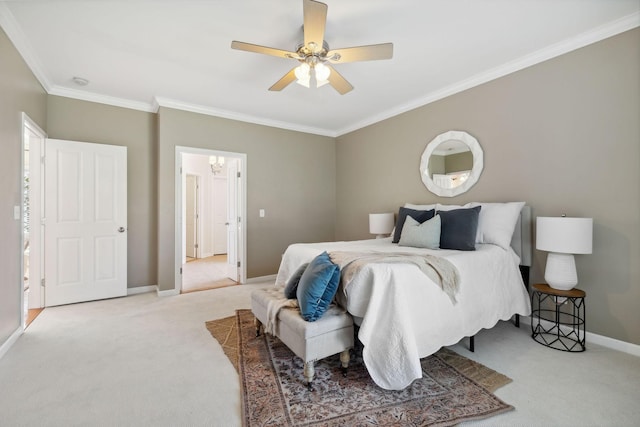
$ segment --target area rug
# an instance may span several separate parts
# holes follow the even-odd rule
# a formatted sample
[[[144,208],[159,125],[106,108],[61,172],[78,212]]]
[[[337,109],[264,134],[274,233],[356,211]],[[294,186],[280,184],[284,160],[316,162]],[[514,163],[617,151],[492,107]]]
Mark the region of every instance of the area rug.
[[[242,398],[243,425],[248,426],[407,426],[450,426],[465,421],[490,417],[514,409],[491,393],[512,380],[507,377],[445,348],[422,360],[423,376],[402,391],[389,391],[380,388],[372,381],[357,351],[352,356],[347,377],[342,377],[338,355],[316,362],[316,374],[313,391],[308,390],[303,379],[303,363],[278,339],[266,334],[256,337],[251,310],[237,310],[235,316],[206,323],[206,327],[221,345],[224,351],[239,372]]]

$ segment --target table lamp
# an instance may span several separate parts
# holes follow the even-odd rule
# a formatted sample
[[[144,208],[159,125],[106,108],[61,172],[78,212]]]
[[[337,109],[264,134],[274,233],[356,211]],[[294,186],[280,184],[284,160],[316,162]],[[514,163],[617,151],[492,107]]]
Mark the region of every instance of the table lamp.
[[[537,217],[536,224],[536,249],[548,252],[544,278],[550,287],[560,290],[571,290],[578,282],[574,254],[592,254],[592,236],[593,222],[592,218],[585,218],[567,217],[563,215],[562,217]]]
[[[376,213],[372,214],[369,214],[369,232],[372,234],[377,234],[376,238],[381,238],[388,237],[392,230],[395,224],[394,217],[394,213]]]

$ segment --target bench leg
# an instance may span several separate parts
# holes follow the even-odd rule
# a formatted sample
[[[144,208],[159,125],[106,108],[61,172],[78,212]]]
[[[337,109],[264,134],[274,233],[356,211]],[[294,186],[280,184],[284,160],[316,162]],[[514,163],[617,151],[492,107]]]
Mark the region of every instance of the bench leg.
[[[307,381],[307,386],[309,390],[309,391],[313,391],[312,381],[313,381],[315,374],[314,361],[304,362],[304,375]]]
[[[340,353],[340,359],[342,367],[342,373],[345,378],[347,376],[347,372],[350,360],[350,351],[351,350],[347,349]]]
[[[262,329],[262,325],[261,321],[257,318],[254,318],[254,322],[256,333],[256,337],[260,336],[261,331]]]

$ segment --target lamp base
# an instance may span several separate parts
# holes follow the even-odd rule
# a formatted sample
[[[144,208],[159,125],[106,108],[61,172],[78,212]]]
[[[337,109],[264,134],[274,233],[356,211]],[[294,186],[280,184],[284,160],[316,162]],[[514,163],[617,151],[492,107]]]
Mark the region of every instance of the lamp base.
[[[547,257],[547,260],[545,272],[545,280],[551,288],[561,290],[571,290],[578,284],[574,254],[568,254],[550,252]]]

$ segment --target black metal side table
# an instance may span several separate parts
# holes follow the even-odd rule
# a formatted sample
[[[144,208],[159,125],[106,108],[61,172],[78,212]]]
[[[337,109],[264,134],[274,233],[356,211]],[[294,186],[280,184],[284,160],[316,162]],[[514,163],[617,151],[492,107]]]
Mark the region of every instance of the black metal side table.
[[[548,347],[563,351],[574,352],[580,352],[585,351],[585,292],[576,288],[567,291],[555,289],[546,284],[534,284],[531,298],[532,314],[531,318],[532,338],[539,343]]]

